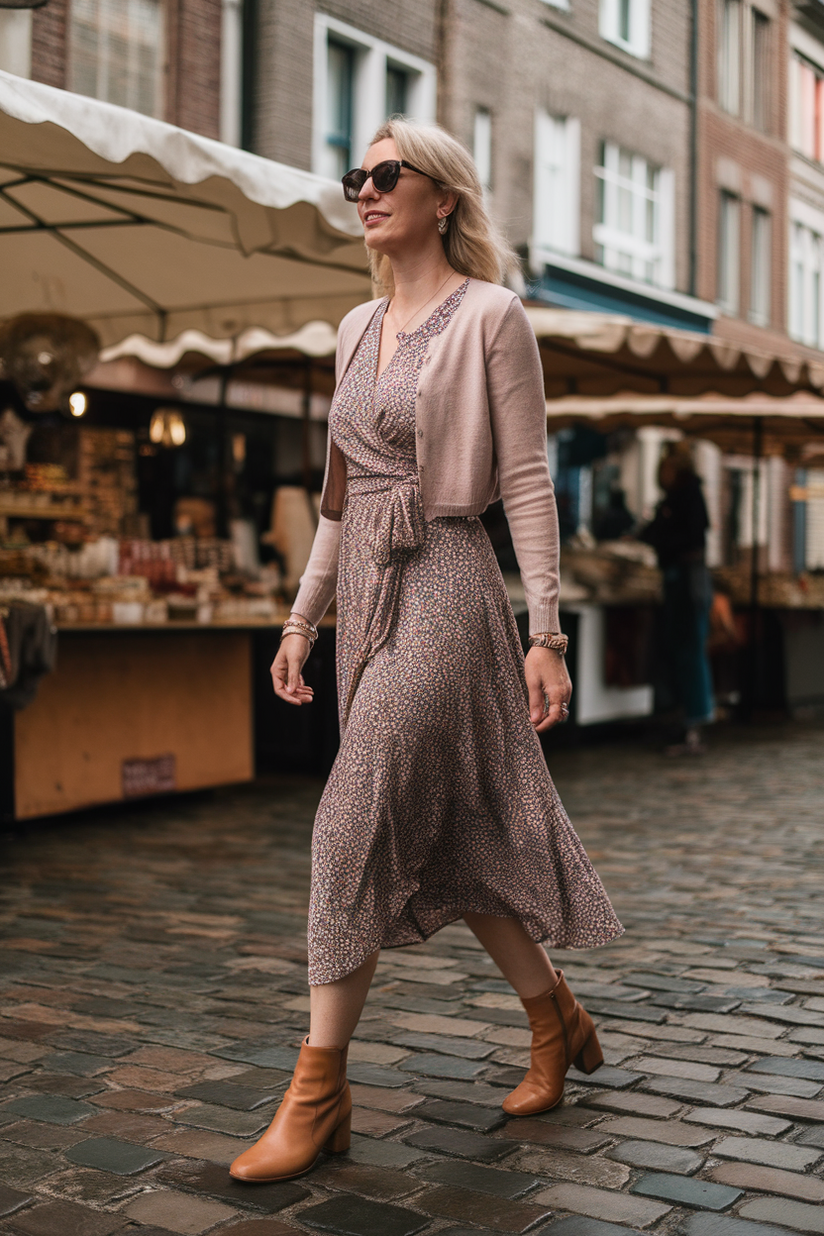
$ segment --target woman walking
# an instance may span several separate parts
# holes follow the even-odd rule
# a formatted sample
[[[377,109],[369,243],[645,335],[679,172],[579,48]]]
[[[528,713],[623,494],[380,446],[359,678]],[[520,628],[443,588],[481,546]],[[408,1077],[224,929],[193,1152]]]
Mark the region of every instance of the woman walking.
[[[337,648],[342,744],[315,817],[309,925],[310,1025],[291,1084],[267,1133],[231,1165],[232,1176],[247,1181],[281,1180],[311,1169],[321,1152],[348,1149],[351,1105],[345,1054],[361,1013],[381,948],[418,943],[462,917],[522,999],[533,1031],[531,1069],[503,1106],[510,1114],[533,1114],[558,1104],[570,1062],[590,1073],[603,1061],[593,1025],[540,944],[580,949],[604,944],[622,932],[609,900],[563,810],[545,765],[537,734],[567,717],[571,690],[558,623],[558,539],[555,501],[547,464],[543,379],[536,342],[518,297],[500,285],[513,256],[488,220],[475,167],[464,148],[440,128],[391,119],[378,131],[361,167],[343,177],[345,197],[357,203],[375,280],[388,295],[352,310],[340,327],[328,457],[318,534],[272,669],[275,692],[296,706],[312,701],[300,673],[317,633],[315,626],[337,590]],[[530,606],[531,645],[526,661],[497,562],[478,516],[501,493]]]

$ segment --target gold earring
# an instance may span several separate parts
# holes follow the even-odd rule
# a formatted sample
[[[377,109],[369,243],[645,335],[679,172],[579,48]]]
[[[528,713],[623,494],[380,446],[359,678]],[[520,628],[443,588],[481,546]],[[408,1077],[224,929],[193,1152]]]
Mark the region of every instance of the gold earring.
[[[448,220],[448,216],[444,216],[439,218],[437,223],[438,231],[442,236],[446,234],[449,225]]]

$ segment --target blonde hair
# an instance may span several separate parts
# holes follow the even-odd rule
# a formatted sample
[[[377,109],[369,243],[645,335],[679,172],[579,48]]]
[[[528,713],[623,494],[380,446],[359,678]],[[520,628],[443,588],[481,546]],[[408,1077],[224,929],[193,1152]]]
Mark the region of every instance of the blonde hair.
[[[457,194],[456,206],[449,217],[449,226],[442,240],[447,261],[459,273],[490,283],[503,283],[507,275],[519,266],[517,255],[489,217],[475,163],[467,149],[440,125],[419,123],[399,117],[391,117],[380,126],[369,145],[385,139],[394,140],[400,157],[431,177],[441,190]],[[394,287],[389,257],[368,249],[372,279],[379,291],[392,295]]]

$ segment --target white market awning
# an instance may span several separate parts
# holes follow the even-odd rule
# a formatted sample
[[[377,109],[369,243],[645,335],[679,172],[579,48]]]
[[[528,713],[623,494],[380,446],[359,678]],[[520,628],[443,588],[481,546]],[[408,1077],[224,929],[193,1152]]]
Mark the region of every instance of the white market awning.
[[[528,304],[525,308],[538,340],[545,375],[546,393],[550,400],[569,398],[600,399],[630,392],[652,397],[659,396],[688,399],[710,392],[720,397],[735,400],[755,393],[781,398],[803,390],[817,396],[824,388],[824,356],[787,341],[774,351],[745,346],[719,336],[695,333],[652,323],[639,322],[624,316],[564,310]]]
[[[117,345],[133,334],[158,343],[174,341],[185,331],[197,331],[211,340],[236,339],[255,329],[270,337],[293,336],[309,323],[336,325],[350,308],[372,295],[356,208],[345,202],[339,184],[199,136],[126,109],[0,72],[0,318],[27,312],[55,312],[82,318],[97,330],[105,347]]]

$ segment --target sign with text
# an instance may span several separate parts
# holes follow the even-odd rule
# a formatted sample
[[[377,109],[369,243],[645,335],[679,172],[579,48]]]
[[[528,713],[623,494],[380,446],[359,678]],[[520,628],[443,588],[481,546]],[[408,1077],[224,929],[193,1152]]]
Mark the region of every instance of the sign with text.
[[[172,754],[166,754],[159,757],[127,759],[122,762],[122,793],[125,798],[168,792],[176,790],[176,757]]]

